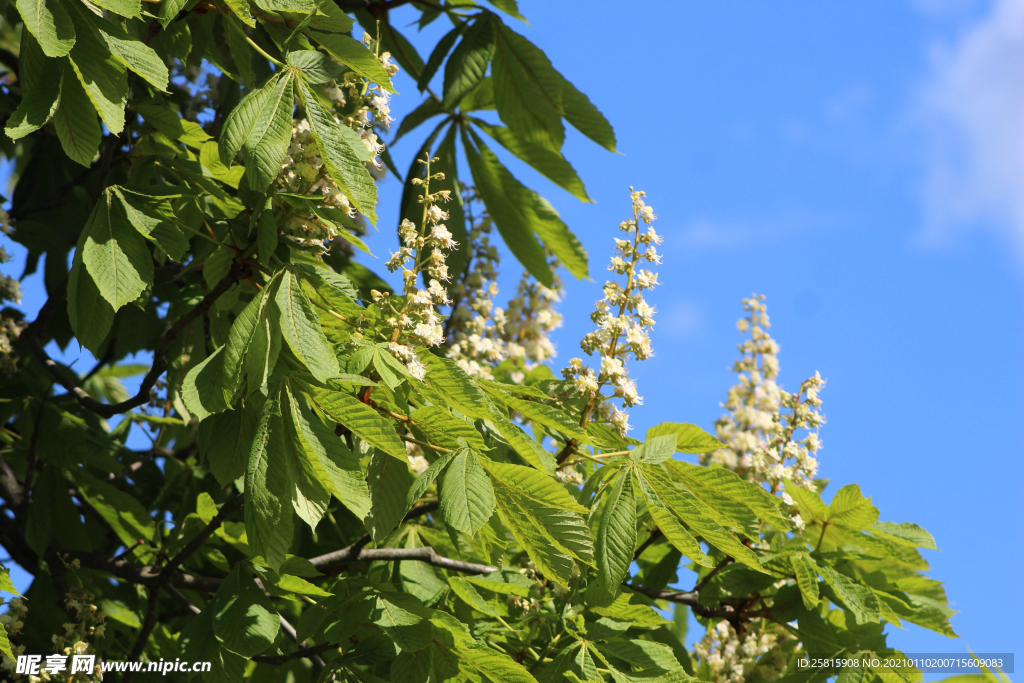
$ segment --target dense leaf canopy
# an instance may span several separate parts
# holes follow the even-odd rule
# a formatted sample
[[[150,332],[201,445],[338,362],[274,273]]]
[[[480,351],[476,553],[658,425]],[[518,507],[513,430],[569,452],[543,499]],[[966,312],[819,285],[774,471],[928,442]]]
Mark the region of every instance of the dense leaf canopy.
[[[764,424],[746,424],[741,400],[715,436],[688,422],[657,425],[641,439],[627,436],[625,409],[641,403],[622,361],[648,358],[652,310],[640,295],[658,281],[640,262],[658,262],[652,210],[636,192],[611,269],[623,282],[606,286],[583,349],[600,360],[594,370],[575,358],[560,376],[547,366],[559,268],[580,279],[591,273],[587,253],[550,202],[515,178],[505,163],[517,157],[580,201],[591,201],[580,177],[562,153],[567,125],[612,152],[616,137],[607,119],[527,37],[514,0],[413,2],[406,9],[422,27],[437,21],[452,28],[422,57],[388,15],[403,0],[6,0],[0,26],[4,154],[15,163],[9,236],[27,250],[26,275],[42,268],[48,299],[33,321],[5,308],[0,413],[0,546],[34,578],[23,599],[9,602],[0,644],[9,671],[17,654],[92,653],[101,661],[211,661],[203,680],[549,683],[558,681],[823,680],[837,670],[799,670],[799,655],[890,654],[883,625],[911,623],[952,636],[946,595],[918,550],[935,548],[931,535],[913,524],[885,522],[855,484],[822,501],[823,480],[797,476],[818,446],[795,432],[815,428],[816,383],[784,397]],[[385,266],[402,277],[400,292],[354,258],[377,223],[377,183],[387,171],[403,181],[398,251]],[[492,229],[528,274],[508,310],[494,310]],[[768,432],[779,469],[728,458]],[[846,680],[919,680],[914,668],[849,668]],[[414,130],[422,141],[411,167],[397,170],[380,137],[402,146]],[[423,101],[392,127],[388,101],[397,87]],[[97,361],[94,367],[68,367],[50,358],[83,346]],[[696,651],[684,646],[690,613],[708,632]],[[692,590],[673,589],[683,568],[697,573]],[[753,343],[766,344],[755,302]],[[775,372],[754,362],[752,386]],[[133,396],[121,381],[141,378]],[[0,590],[15,591],[1,571]]]

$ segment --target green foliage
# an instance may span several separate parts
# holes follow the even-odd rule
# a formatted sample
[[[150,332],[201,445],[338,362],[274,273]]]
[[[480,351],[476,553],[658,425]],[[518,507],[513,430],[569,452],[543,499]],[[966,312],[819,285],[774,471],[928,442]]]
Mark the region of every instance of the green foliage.
[[[817,491],[786,485],[790,500],[725,468],[693,465],[686,457],[725,447],[696,424],[669,422],[654,426],[640,442],[546,367],[503,356],[481,374],[441,345],[465,328],[485,231],[492,226],[531,278],[524,288],[555,287],[558,266],[580,280],[589,277],[589,255],[552,203],[514,177],[503,159],[515,157],[580,201],[591,201],[583,180],[562,152],[566,123],[611,152],[617,145],[610,122],[508,18],[521,19],[515,1],[411,3],[421,28],[437,20],[451,25],[424,60],[388,16],[388,3],[227,0],[223,3],[21,0],[7,4],[0,33],[7,158],[14,160],[13,238],[28,250],[27,275],[43,264],[48,303],[21,331],[1,384],[0,545],[35,579],[1,634],[0,653],[51,653],[56,633],[107,659],[211,661],[210,681],[246,680],[543,683],[550,681],[685,682],[709,670],[684,647],[688,609],[704,624],[767,624],[787,639],[772,656],[781,681],[805,680],[793,664],[796,642],[816,653],[886,652],[881,624],[910,622],[952,636],[951,609],[918,549],[935,549],[933,537],[916,525],[885,522],[856,485],[842,487],[826,505]],[[377,141],[387,128],[389,94],[415,86],[424,98],[396,127],[389,144],[421,131],[419,153],[403,178],[402,239],[414,262],[399,294],[354,257],[369,226],[377,226],[377,179],[395,160]],[[63,367],[49,352],[82,346],[98,360],[95,369]],[[454,303],[431,286],[446,251],[451,287],[467,285]],[[694,591],[675,590],[681,567],[698,573]],[[351,36],[356,20],[376,38],[360,42]],[[91,623],[93,603],[105,614],[105,634]],[[856,671],[850,676],[895,681],[889,673]],[[676,603],[673,623],[655,610]],[[134,396],[124,386],[127,377],[141,378]],[[0,591],[17,592],[3,569]],[[421,297],[419,319],[402,321]],[[401,84],[391,57],[411,76]],[[136,352],[152,364],[122,363]]]

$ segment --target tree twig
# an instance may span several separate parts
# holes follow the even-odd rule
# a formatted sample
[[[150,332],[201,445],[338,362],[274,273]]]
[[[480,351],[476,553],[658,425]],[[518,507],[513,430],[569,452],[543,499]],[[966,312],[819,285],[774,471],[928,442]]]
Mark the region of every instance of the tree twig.
[[[209,310],[220,296],[227,292],[239,279],[241,270],[236,262],[226,276],[191,310],[179,318],[167,331],[154,350],[152,367],[145,376],[136,395],[117,404],[105,404],[98,401],[80,387],[77,378],[65,368],[49,357],[40,338],[50,315],[58,302],[66,297],[67,280],[57,288],[41,309],[35,321],[26,328],[20,338],[26,340],[35,355],[62,387],[74,396],[83,407],[104,418],[110,418],[144,404],[150,400],[150,391],[167,368],[168,364],[165,355],[168,348],[186,327]]]
[[[202,531],[190,541],[164,566],[160,573],[161,577],[168,577],[186,560],[199,549],[230,515],[243,507],[245,495],[241,493],[222,505],[218,512]]]

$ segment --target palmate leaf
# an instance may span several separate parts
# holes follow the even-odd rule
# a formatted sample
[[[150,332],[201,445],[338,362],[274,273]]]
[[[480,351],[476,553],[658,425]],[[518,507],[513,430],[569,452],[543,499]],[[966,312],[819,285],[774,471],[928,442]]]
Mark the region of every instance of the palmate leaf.
[[[537,145],[521,138],[509,128],[493,125],[472,117],[472,122],[514,155],[532,167],[553,182],[584,202],[591,202],[582,181],[573,167],[559,152],[543,146]]]
[[[39,44],[29,31],[24,31],[22,35],[20,58],[19,63],[22,98],[17,108],[7,121],[5,132],[11,139],[19,139],[39,129],[50,120],[60,103],[62,73],[60,60],[46,58]]]
[[[213,632],[224,647],[231,652],[246,657],[251,657],[267,649],[273,642],[280,628],[280,619],[270,601],[240,565],[236,564],[225,579],[209,609],[213,609]]]
[[[70,159],[83,166],[89,167],[97,154],[102,137],[101,126],[89,97],[76,75],[69,61],[63,59],[60,63],[61,81],[59,104],[52,118],[55,130],[65,153]]]
[[[333,116],[303,79],[299,77],[298,85],[309,124],[324,163],[331,176],[357,209],[375,225],[377,219],[375,211],[376,197],[376,186],[362,162],[368,160],[366,148],[351,129],[336,124]]]
[[[563,79],[540,49],[502,23],[496,21],[496,47],[492,64],[495,99],[499,115],[504,123],[526,141],[556,151],[561,149],[564,138],[564,127],[561,120],[563,111],[561,90]]]
[[[474,536],[488,521],[495,509],[494,491],[489,478],[476,453],[468,449],[464,449],[455,456],[445,468],[440,490],[440,506],[447,524],[461,532]]]
[[[116,310],[139,297],[153,278],[153,267],[152,258],[144,240],[128,220],[123,207],[112,190],[104,193],[96,204],[85,227],[86,237],[82,251],[82,260],[97,286],[101,296]]]
[[[291,543],[293,533],[291,501],[294,489],[294,483],[285,461],[279,456],[286,449],[284,427],[278,397],[267,400],[263,406],[253,441],[246,472],[245,487],[246,502],[244,507],[245,525],[248,541],[254,553],[261,556],[273,570],[279,568]]]
[[[207,463],[216,480],[223,488],[245,474],[259,416],[250,408],[240,407],[234,410],[226,411],[208,417],[199,424],[199,443],[200,455]]]
[[[70,14],[76,30],[76,42],[68,56],[74,72],[104,124],[111,133],[120,134],[124,128],[125,120],[124,112],[128,93],[127,70],[122,59],[114,54],[93,24],[95,17],[84,8],[69,2]]]
[[[598,513],[596,517],[595,554],[598,570],[597,580],[609,595],[614,595],[627,572],[632,561],[637,538],[636,521],[636,502],[633,491],[631,478],[628,471],[619,472],[616,480],[601,498]]]
[[[590,512],[575,502],[568,492],[550,476],[531,468],[489,461],[481,461],[492,481],[498,511],[504,524],[537,566],[539,571],[563,587],[567,587],[576,560],[589,564],[593,564],[593,542],[585,522],[579,514]]]
[[[413,478],[406,464],[382,452],[375,451],[370,460],[367,476],[367,483],[370,494],[371,507],[365,522],[374,540],[379,543],[385,539],[400,523],[408,510],[407,502],[409,490],[413,483]]]
[[[685,555],[701,563],[707,562],[690,534],[666,519],[667,515],[686,525],[710,544],[747,566],[762,571],[761,564],[756,555],[737,538],[732,531],[722,526],[721,522],[735,522],[738,509],[708,495],[708,489],[694,491],[686,486],[678,486],[665,465],[639,464],[632,469],[641,486],[652,514],[667,538]],[[716,507],[708,506],[709,499],[714,501]]]
[[[477,86],[484,79],[495,50],[495,32],[494,25],[501,22],[492,19],[492,14],[482,11],[465,29],[462,39],[449,58],[445,68],[443,95],[441,108],[449,110],[457,106],[463,97]],[[455,36],[457,29],[448,35]]]
[[[329,419],[344,426],[357,436],[388,455],[405,463],[407,459],[405,446],[396,433],[394,425],[369,406],[345,392],[331,388],[324,388],[307,385],[303,388],[309,393],[316,406]]]
[[[340,368],[336,357],[320,325],[319,318],[303,291],[299,279],[289,270],[283,272],[273,300],[278,316],[279,325],[284,339],[295,355],[319,381],[324,382],[340,374]]]
[[[551,274],[538,238],[569,271],[578,278],[588,277],[587,252],[547,201],[521,184],[498,160],[493,153],[472,130],[467,137],[464,130],[463,140],[471,170],[479,191],[506,243],[520,262],[540,281],[550,286]]]
[[[76,36],[75,27],[67,11],[58,0],[18,0],[16,6],[26,28],[36,39],[43,53],[48,57],[66,56],[75,44]]]

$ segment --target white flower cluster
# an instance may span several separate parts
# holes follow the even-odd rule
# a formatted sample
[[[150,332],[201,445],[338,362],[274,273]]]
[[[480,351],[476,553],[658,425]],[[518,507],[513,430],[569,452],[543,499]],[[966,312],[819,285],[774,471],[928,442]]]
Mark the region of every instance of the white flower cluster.
[[[378,128],[387,128],[394,119],[390,116],[389,93],[381,87],[350,71],[326,86],[325,93],[335,105],[334,115],[337,123],[351,128],[359,134],[365,147],[374,156],[367,167],[378,174],[384,167],[378,158],[385,148],[374,131]],[[356,214],[348,198],[331,178],[324,166],[307,120],[303,119],[293,122],[292,138],[277,180],[278,189],[284,192],[322,197],[320,208],[339,209],[350,217]],[[276,207],[287,208],[281,229],[286,236],[304,246],[318,245],[322,247],[337,236],[336,227],[333,223],[321,220],[313,211],[301,211],[277,202]],[[384,52],[379,58],[384,69],[390,76],[394,76],[399,68],[390,61],[390,53]]]
[[[562,324],[562,316],[553,308],[562,298],[561,281],[557,274],[553,274],[553,285],[550,289],[534,280],[524,272],[514,297],[510,299],[505,310],[497,309],[495,313],[495,321],[506,344],[508,356],[519,361],[522,369],[529,370],[537,364],[553,359],[557,353],[549,335]],[[552,262],[550,270],[555,271],[557,263]]]
[[[0,317],[0,371],[15,372],[17,359],[13,351],[13,344],[25,326],[24,322],[4,315]],[[14,277],[4,274],[0,279],[0,304],[9,301],[20,305],[22,294],[19,281]],[[0,232],[7,234],[8,221],[6,212],[0,209],[0,219],[2,223],[0,227]],[[13,259],[1,245],[0,248],[0,265],[8,262]]]
[[[52,634],[51,638],[55,651],[66,658],[75,655],[96,654],[91,642],[96,638],[102,638],[105,634],[105,613],[95,604],[96,598],[92,593],[79,586],[72,587],[66,595],[64,603],[69,613],[73,610],[77,617],[76,623],[63,623],[63,633]],[[23,627],[27,612],[27,606],[22,598],[15,598],[9,602],[7,611],[0,615],[0,626],[6,630],[8,635],[16,635]],[[95,663],[92,672],[67,676],[63,673],[51,673],[41,669],[39,676],[29,675],[27,679],[30,683],[41,681],[59,681],[72,680],[84,683],[100,682],[103,678],[101,666]],[[25,654],[25,645],[11,645],[15,660],[0,656],[0,669],[5,669],[17,678],[22,676],[14,674],[17,656]],[[78,568],[76,560],[71,562],[69,568]]]
[[[738,375],[738,383],[729,390],[726,401],[722,405],[728,412],[716,421],[717,438],[727,447],[702,456],[702,462],[719,464],[759,483],[769,484],[773,493],[777,493],[786,478],[805,488],[813,488],[818,465],[816,455],[821,446],[817,429],[826,421],[819,410],[821,401],[817,394],[826,384],[818,373],[803,382],[795,394],[784,391],[777,383],[779,368],[778,358],[779,346],[769,335],[770,324],[763,295],[754,295],[742,302],[746,315],[736,323],[739,331],[751,337],[738,346],[741,355],[732,368]],[[784,493],[783,499],[790,502]]]
[[[469,236],[472,251],[466,277],[452,288],[454,303],[449,324],[452,343],[447,355],[470,375],[492,380],[494,367],[505,360],[513,360],[515,367],[511,379],[518,384],[525,380],[525,372],[555,356],[555,349],[549,334],[561,325],[563,319],[553,306],[561,299],[561,283],[556,273],[552,288],[543,286],[524,273],[515,294],[505,308],[494,306],[499,291],[497,283],[499,257],[497,249],[490,244],[491,219],[484,214],[479,221],[473,220]],[[471,188],[463,193],[470,208],[474,195]],[[551,262],[553,272],[558,263]]]
[[[701,660],[709,666],[712,681],[716,683],[743,683],[758,663],[758,658],[772,650],[776,643],[776,638],[774,634],[763,631],[747,633],[741,638],[727,621],[720,621],[713,627],[709,627],[703,638],[694,645],[694,651]]]
[[[507,357],[505,342],[501,335],[501,330],[494,322],[495,315],[504,313],[495,307],[494,300],[498,293],[497,277],[500,258],[497,249],[490,243],[491,219],[485,214],[478,220],[470,219],[471,228],[468,237],[470,252],[465,276],[454,283],[450,289],[453,304],[448,323],[450,332],[449,339],[451,344],[446,355],[453,360],[470,376],[493,379],[492,368]],[[466,188],[462,193],[468,211],[472,206],[473,190]]]
[[[583,418],[585,423],[595,408],[601,417],[615,426],[624,434],[629,429],[627,413],[604,401],[605,397],[599,392],[608,385],[626,408],[641,404],[643,399],[638,395],[635,382],[629,377],[625,362],[629,353],[637,360],[645,360],[653,355],[649,333],[654,324],[655,308],[645,301],[643,291],[652,289],[659,284],[656,273],[639,266],[645,263],[660,264],[661,258],[655,248],[663,240],[651,226],[656,217],[652,208],[645,203],[645,192],[631,190],[634,217],[619,225],[627,239],[616,239],[616,255],[612,257],[609,270],[627,278],[624,286],[615,281],[607,281],[604,287],[604,297],[596,303],[592,318],[598,329],[586,335],[580,345],[587,354],[599,353],[601,366],[598,371],[584,366],[582,359],[574,358],[563,372],[566,379],[573,381],[576,391],[591,398]]]
[[[436,307],[451,304],[444,282],[449,279],[445,252],[458,246],[443,221],[448,219],[448,214],[437,204],[449,200],[450,191],[444,190],[430,193],[430,181],[444,179],[443,173],[430,174],[430,164],[434,160],[424,161],[427,166],[426,178],[412,181],[423,186],[423,193],[419,200],[424,208],[422,225],[418,230],[416,225],[405,218],[398,228],[401,244],[398,251],[393,253],[386,264],[391,272],[401,271],[404,285],[402,297],[392,297],[387,293],[372,291],[373,300],[379,306],[386,317],[386,324],[390,331],[390,351],[404,363],[415,378],[422,380],[426,374],[426,369],[413,349],[407,342],[411,340],[430,346],[440,346],[446,337]],[[417,281],[423,272],[430,278],[427,289],[418,288]]]

